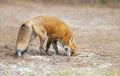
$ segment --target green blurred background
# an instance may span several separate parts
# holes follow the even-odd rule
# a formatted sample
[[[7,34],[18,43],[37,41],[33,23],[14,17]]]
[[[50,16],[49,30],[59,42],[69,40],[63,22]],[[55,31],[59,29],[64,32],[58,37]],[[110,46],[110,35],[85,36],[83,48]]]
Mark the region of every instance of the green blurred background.
[[[0,2],[10,2],[23,1],[27,1],[40,2],[50,4],[60,4],[73,5],[87,4],[99,4],[113,6],[113,5],[116,6],[120,6],[120,0],[0,0]]]

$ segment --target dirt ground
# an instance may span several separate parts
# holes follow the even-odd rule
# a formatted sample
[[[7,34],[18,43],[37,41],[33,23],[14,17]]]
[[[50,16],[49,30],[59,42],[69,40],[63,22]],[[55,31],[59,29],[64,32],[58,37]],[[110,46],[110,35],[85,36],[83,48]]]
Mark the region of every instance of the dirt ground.
[[[36,2],[24,2],[20,1],[18,2],[0,2],[0,76],[53,76],[104,76],[120,76],[120,8],[99,7],[95,6],[62,6],[64,5],[53,6],[41,4],[40,2],[34,3]],[[50,49],[50,53],[53,55],[52,56],[42,55],[39,54],[39,41],[37,37],[37,39],[33,41],[33,43],[29,49],[29,53],[28,51],[24,56],[25,57],[18,58],[14,56],[15,51],[15,47],[17,36],[18,31],[21,24],[28,19],[32,18],[40,15],[47,15],[54,16],[62,20],[66,23],[67,23],[73,32],[76,38],[77,42],[77,48],[76,52],[74,56],[71,56],[70,61],[67,61],[67,57],[65,55],[65,51],[62,50],[58,51],[62,54],[60,56],[56,56],[53,54],[53,50],[52,46]]]

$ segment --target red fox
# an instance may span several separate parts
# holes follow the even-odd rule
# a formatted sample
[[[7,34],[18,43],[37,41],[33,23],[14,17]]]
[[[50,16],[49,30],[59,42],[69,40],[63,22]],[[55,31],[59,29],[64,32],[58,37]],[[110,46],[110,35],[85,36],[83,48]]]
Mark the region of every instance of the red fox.
[[[22,24],[19,30],[19,31],[16,43],[16,48],[17,56],[22,56],[27,50],[29,46],[30,42],[36,38],[36,36],[38,36],[40,40],[40,50],[44,49],[43,48],[43,45],[46,38],[45,37],[47,34],[48,38],[47,43],[45,51],[45,53],[49,55],[48,51],[51,44],[52,44],[52,45],[54,49],[56,54],[59,54],[57,45],[57,41],[59,41],[62,45],[63,47],[66,51],[67,56],[69,56],[75,52],[76,48],[76,42],[72,33],[67,25],[63,22],[55,17],[47,16],[38,16],[36,17],[31,19]]]

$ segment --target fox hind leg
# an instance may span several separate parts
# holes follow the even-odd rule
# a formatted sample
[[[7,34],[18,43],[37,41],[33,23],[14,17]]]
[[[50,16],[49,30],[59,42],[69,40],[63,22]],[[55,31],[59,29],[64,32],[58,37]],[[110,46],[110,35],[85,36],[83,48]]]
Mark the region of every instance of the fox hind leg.
[[[37,36],[39,37],[40,41],[40,45],[39,49],[41,53],[43,53],[42,50],[44,50],[43,47],[44,41],[45,43],[46,35],[46,30],[42,27],[38,28],[37,26],[33,26],[33,29]]]
[[[44,50],[43,44],[44,46],[44,43],[47,38],[47,34],[46,33],[43,35],[44,36],[40,38],[40,46],[39,48],[41,52],[42,54]]]
[[[51,55],[48,53],[48,51],[52,42],[52,38],[50,37],[49,36],[47,43],[45,52],[47,55]]]

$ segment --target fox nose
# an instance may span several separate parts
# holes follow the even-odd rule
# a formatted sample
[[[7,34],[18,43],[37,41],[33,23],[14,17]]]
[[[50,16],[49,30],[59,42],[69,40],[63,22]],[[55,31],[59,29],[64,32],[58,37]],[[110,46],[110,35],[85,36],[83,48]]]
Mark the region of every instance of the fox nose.
[[[22,52],[21,51],[17,51],[17,56],[20,57],[22,56]]]

